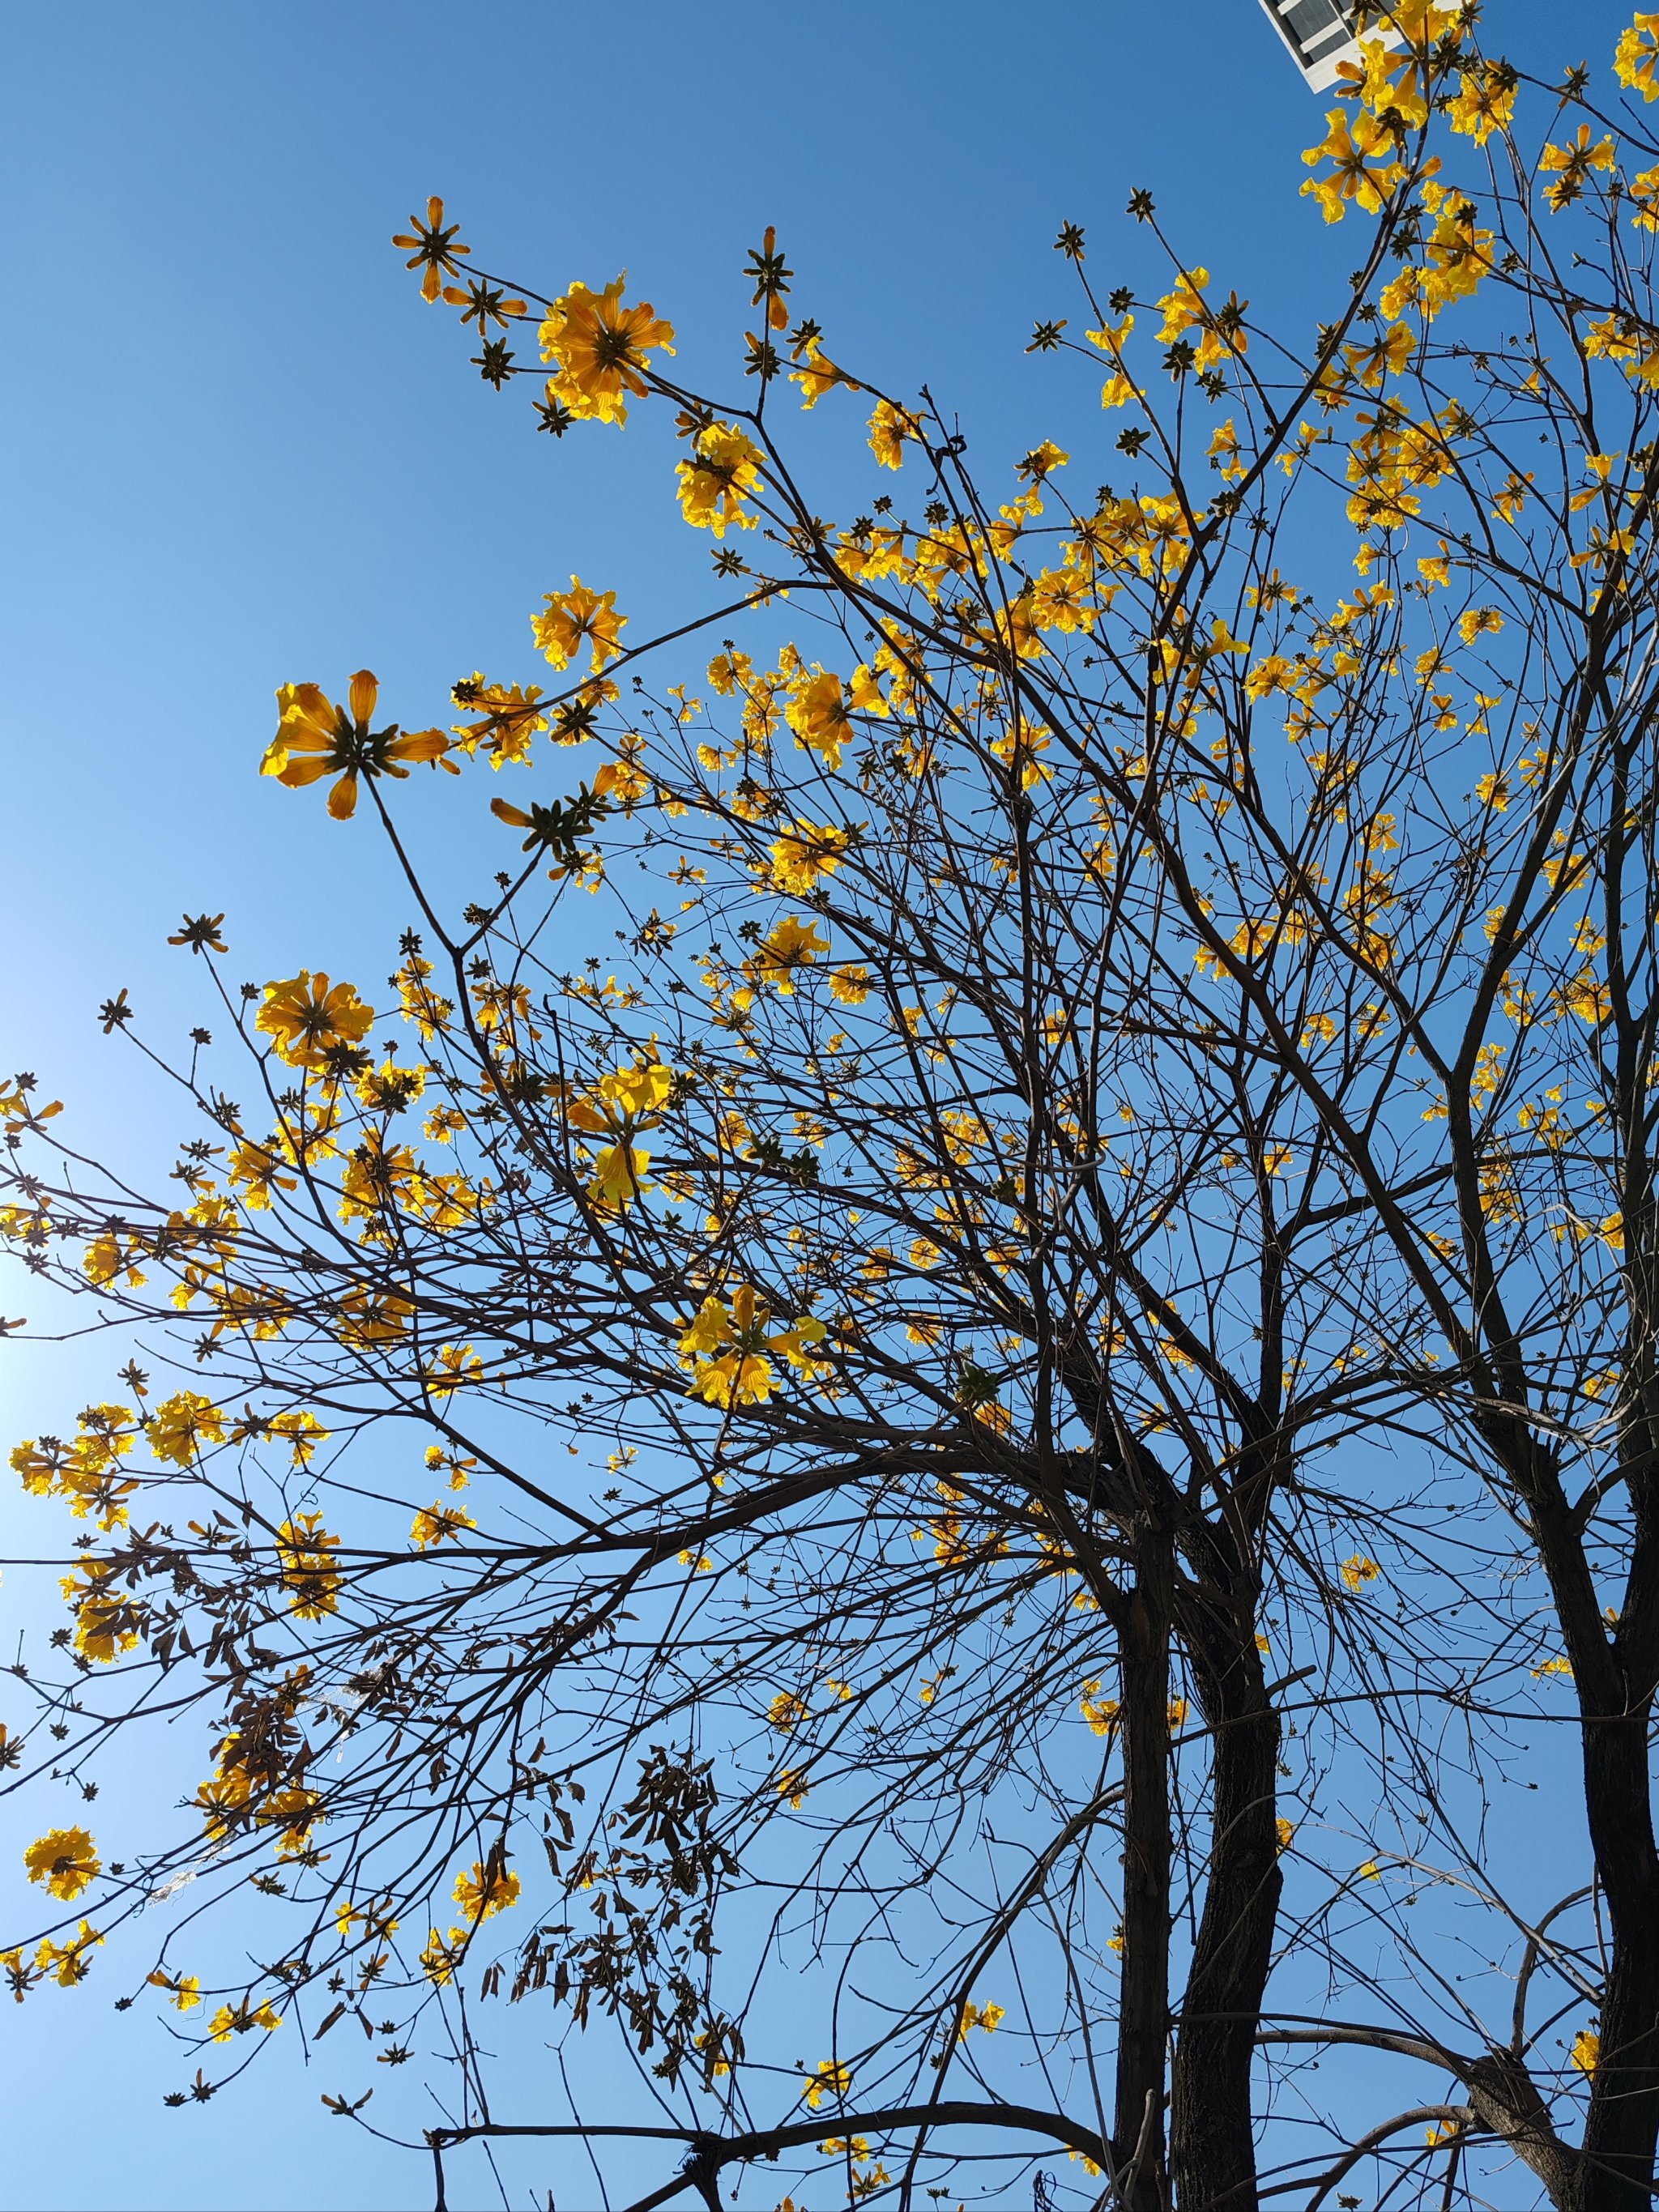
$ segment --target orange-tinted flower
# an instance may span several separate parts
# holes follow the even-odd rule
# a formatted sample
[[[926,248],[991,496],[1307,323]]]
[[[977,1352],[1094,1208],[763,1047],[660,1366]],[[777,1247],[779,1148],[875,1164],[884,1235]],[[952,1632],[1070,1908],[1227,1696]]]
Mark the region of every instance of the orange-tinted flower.
[[[624,307],[621,299],[624,278],[621,275],[599,295],[579,282],[550,307],[539,331],[543,359],[555,362],[558,373],[548,380],[548,398],[580,419],[625,422],[627,396],[645,397],[650,388],[645,379],[650,349],[673,352],[672,325],[655,317],[649,302]]]
[[[278,688],[279,728],[261,762],[261,771],[296,789],[331,773],[339,775],[328,799],[328,811],[335,819],[347,819],[356,811],[358,775],[407,777],[409,763],[442,763],[452,774],[460,771],[442,757],[450,749],[449,737],[436,728],[402,734],[393,723],[375,732],[369,727],[378,699],[378,683],[372,672],[362,669],[350,678],[348,706],[337,708],[315,684],[287,684]]]
[[[405,264],[409,269],[423,268],[422,295],[429,304],[439,298],[443,272],[454,270],[456,257],[468,255],[471,248],[456,241],[459,225],[444,226],[444,200],[436,196],[428,198],[426,224],[415,216],[410,216],[411,234],[397,234],[392,240],[395,246],[414,249]]]

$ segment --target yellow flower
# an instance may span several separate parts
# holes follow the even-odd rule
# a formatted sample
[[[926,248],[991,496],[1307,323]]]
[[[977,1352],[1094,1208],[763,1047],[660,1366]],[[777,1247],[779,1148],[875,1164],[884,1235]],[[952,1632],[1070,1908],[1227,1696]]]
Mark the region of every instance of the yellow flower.
[[[1109,1734],[1117,1727],[1120,1712],[1119,1700],[1099,1697],[1100,1682],[1096,1680],[1084,1682],[1079,1710],[1093,1733],[1103,1736]]]
[[[106,1665],[137,1647],[146,1616],[143,1605],[113,1583],[118,1562],[111,1560],[86,1560],[70,1575],[60,1578],[60,1590],[76,1615],[74,1648],[95,1664]]]
[[[721,1408],[767,1402],[774,1387],[775,1370],[769,1354],[781,1357],[809,1379],[822,1370],[815,1350],[827,1334],[823,1323],[806,1316],[781,1329],[774,1328],[770,1310],[750,1287],[743,1285],[732,1294],[729,1309],[718,1297],[708,1297],[678,1340],[679,1364],[693,1376],[692,1393]]]
[[[476,1528],[477,1522],[459,1505],[447,1505],[437,1500],[432,1506],[417,1512],[411,1527],[410,1541],[419,1551],[434,1547],[449,1539],[459,1539],[463,1530]]]
[[[819,825],[797,817],[791,829],[771,846],[770,885],[781,892],[799,896],[810,892],[820,876],[833,873],[853,842],[853,832],[839,827]]]
[[[1357,1593],[1366,1584],[1378,1578],[1382,1571],[1379,1564],[1367,1556],[1356,1554],[1342,1564],[1340,1571],[1343,1581],[1351,1592]]]
[[[414,1308],[397,1292],[358,1286],[346,1292],[340,1300],[335,1326],[340,1342],[350,1348],[360,1349],[395,1341],[406,1332]]]
[[[774,1698],[768,1711],[769,1723],[781,1733],[789,1734],[810,1715],[810,1708],[805,1699],[794,1692],[782,1692]]]
[[[988,2033],[994,2032],[1006,2014],[1006,2008],[994,2002],[981,2007],[964,2000],[957,2033],[957,2040],[965,2040],[970,2029],[976,2027]]]
[[[790,353],[797,366],[789,370],[789,379],[799,386],[803,393],[803,408],[811,410],[825,394],[840,385],[854,392],[862,387],[823,351],[820,332],[808,324],[791,343]],[[782,301],[773,301],[773,314],[783,311]]]
[[[474,1862],[469,1873],[457,1876],[453,1893],[453,1899],[474,1925],[516,1904],[522,1888],[520,1876],[506,1869],[493,1854],[487,1870],[484,1863]]]
[[[45,1884],[52,1896],[70,1902],[85,1890],[102,1870],[93,1837],[83,1828],[75,1826],[52,1830],[27,1848],[23,1857],[29,1881]]]
[[[82,1259],[82,1271],[92,1284],[101,1288],[125,1272],[127,1287],[141,1287],[146,1280],[145,1274],[132,1263],[140,1249],[137,1243],[125,1245],[116,1235],[106,1232],[88,1247]]]
[[[819,668],[796,686],[785,713],[799,747],[817,753],[830,772],[838,769],[842,748],[854,733],[840,676]]]
[[[228,2043],[234,2034],[246,2033],[257,2027],[267,2032],[273,2031],[281,2025],[281,2020],[269,2001],[263,2001],[256,2007],[246,1999],[235,2007],[227,2005],[220,2007],[209,2024],[209,2032],[214,2043]]]
[[[720,538],[729,526],[752,530],[758,518],[744,510],[744,502],[759,482],[763,453],[743,431],[716,419],[699,432],[694,442],[691,459],[677,464],[678,495],[685,520],[694,526],[708,528]]]
[[[286,1411],[273,1417],[268,1424],[270,1434],[285,1439],[289,1443],[292,1465],[297,1469],[308,1466],[318,1445],[328,1440],[331,1434],[308,1409]]]
[[[1610,1000],[1606,988],[1589,968],[1586,968],[1560,988],[1558,996],[1564,1008],[1592,1026],[1597,1026],[1607,1018],[1610,1010]]]
[[[1626,88],[1640,91],[1645,101],[1651,103],[1659,94],[1659,81],[1656,81],[1656,64],[1659,63],[1659,14],[1638,12],[1632,25],[1621,33],[1616,47],[1613,65],[1619,82]]]
[[[223,1443],[225,1428],[223,1414],[210,1398],[185,1389],[161,1402],[150,1417],[146,1435],[154,1455],[186,1470],[193,1465],[204,1445]]]
[[[799,917],[785,915],[757,945],[754,957],[745,963],[745,972],[758,981],[769,981],[783,996],[793,994],[794,972],[815,961],[817,956],[830,950],[829,942],[817,937],[815,922],[802,922]]]
[[[1600,2041],[1599,2033],[1583,2028],[1576,2036],[1571,2048],[1571,2056],[1574,2066],[1587,2075],[1594,2076],[1599,2060]]]
[[[1555,179],[1546,189],[1546,197],[1553,212],[1559,212],[1580,197],[1593,172],[1612,170],[1615,158],[1613,143],[1610,134],[1593,143],[1589,125],[1580,125],[1577,138],[1564,148],[1547,143],[1540,161],[1540,172]]]
[[[193,1976],[173,1976],[159,1968],[148,1976],[149,1984],[170,1991],[170,2002],[179,2012],[189,2012],[201,2003],[199,1978]]]
[[[268,982],[255,1027],[272,1037],[276,1053],[287,1065],[324,1073],[332,1054],[356,1051],[374,1022],[373,1010],[360,1000],[350,983],[331,986],[327,973],[301,970],[295,978]]]
[[[647,393],[648,353],[654,349],[673,353],[672,325],[655,317],[648,302],[624,307],[621,300],[624,277],[620,276],[599,295],[578,282],[550,307],[539,331],[542,358],[555,362],[557,373],[548,380],[547,398],[580,419],[625,422],[627,396],[643,397]]]
[[[87,1978],[90,1964],[86,1954],[93,1946],[101,1946],[106,1939],[83,1918],[75,1936],[62,1945],[47,1939],[39,1946],[33,1966],[35,1974],[53,1974],[60,1988],[71,1988]]]
[[[1328,158],[1334,166],[1328,176],[1310,178],[1301,187],[1302,193],[1317,198],[1328,224],[1342,221],[1350,200],[1368,214],[1381,212],[1384,194],[1407,173],[1394,155],[1398,143],[1391,130],[1363,111],[1350,118],[1341,108],[1328,112],[1328,135],[1325,142],[1304,152],[1303,161],[1310,167]]]
[[[859,966],[848,966],[834,970],[830,978],[831,996],[838,1003],[852,1006],[862,1005],[869,996],[869,977],[867,970]]]
[[[622,1212],[642,1194],[653,1187],[645,1177],[650,1158],[648,1152],[623,1143],[601,1148],[594,1160],[595,1174],[586,1187],[589,1197],[603,1210]]]
[[[596,593],[573,574],[569,592],[545,594],[546,613],[532,617],[535,641],[554,668],[564,669],[576,655],[585,639],[592,647],[593,674],[601,672],[608,661],[621,655],[618,634],[629,619],[615,611],[615,591]]]
[[[1453,131],[1474,137],[1477,146],[1484,146],[1493,130],[1507,130],[1512,115],[1517,82],[1513,74],[1500,66],[1487,65],[1476,73],[1461,73],[1458,93],[1449,102],[1447,112]]]
[[[869,422],[869,445],[881,465],[896,471],[902,467],[905,441],[921,441],[922,433],[919,421],[914,414],[888,400],[878,400]]]
[[[315,684],[284,684],[278,689],[279,728],[261,761],[261,771],[294,789],[306,786],[328,774],[338,774],[328,799],[328,811],[336,819],[348,819],[356,810],[359,775],[406,779],[410,763],[441,764],[453,774],[459,771],[444,757],[451,747],[448,735],[435,728],[401,734],[396,723],[374,732],[370,726],[378,698],[377,678],[364,669],[350,678],[348,707],[336,707]]]
[[[439,298],[443,272],[453,270],[455,258],[470,254],[470,247],[457,241],[458,225],[444,227],[444,199],[435,196],[428,198],[426,223],[416,216],[410,216],[411,234],[395,234],[392,241],[398,247],[414,249],[405,264],[408,269],[423,268],[422,295],[429,304]]]
[[[289,1610],[301,1620],[317,1620],[337,1611],[337,1595],[343,1578],[329,1556],[341,1540],[321,1527],[322,1516],[313,1511],[284,1522],[278,1529],[276,1547],[282,1586],[289,1593]]]
[[[420,1954],[420,1964],[428,1978],[439,1986],[449,1983],[459,1961],[459,1947],[447,1942],[436,1927],[430,1929],[428,1943]]]
[[[1079,570],[1065,569],[1041,571],[1034,581],[1030,599],[1030,618],[1037,629],[1075,632],[1091,630],[1097,617],[1097,608],[1087,603],[1091,586]]]
[[[806,2076],[805,2100],[809,2107],[815,2110],[818,2108],[826,2092],[840,2097],[851,2087],[851,2072],[847,2066],[830,2060],[818,2061],[816,2077]]]

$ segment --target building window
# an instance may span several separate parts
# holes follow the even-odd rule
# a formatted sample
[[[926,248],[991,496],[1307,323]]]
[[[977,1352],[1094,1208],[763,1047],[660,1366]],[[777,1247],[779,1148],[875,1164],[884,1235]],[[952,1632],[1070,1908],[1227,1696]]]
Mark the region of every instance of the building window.
[[[1339,63],[1357,58],[1358,44],[1355,26],[1359,11],[1356,0],[1262,0],[1262,4],[1310,89],[1322,92],[1336,82]],[[1369,34],[1383,36],[1391,46],[1398,40],[1389,26],[1374,27]]]

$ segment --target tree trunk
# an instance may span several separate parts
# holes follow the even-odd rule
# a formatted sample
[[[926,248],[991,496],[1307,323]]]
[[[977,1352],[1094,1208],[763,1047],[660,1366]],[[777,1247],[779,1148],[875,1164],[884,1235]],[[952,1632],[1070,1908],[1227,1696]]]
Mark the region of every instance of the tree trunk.
[[[1281,1886],[1276,1817],[1276,1771],[1280,1742],[1279,1717],[1269,1704],[1251,1619],[1201,1605],[1182,1625],[1214,1741],[1212,1829],[1206,1891],[1178,2030],[1173,2081],[1171,2163],[1179,2212],[1255,2212],[1257,2203],[1252,2077],[1259,2012],[1268,1972]]]
[[[1583,1723],[1583,1759],[1589,1829],[1611,1931],[1611,1954],[1600,2028],[1600,2043],[1579,2172],[1579,2212],[1648,2212],[1652,2202],[1656,2141],[1659,2135],[1659,1861],[1652,1821],[1647,1753],[1649,1707],[1644,1704],[1627,1717],[1588,1717]]]
[[[1123,1948],[1113,2142],[1114,2163],[1121,2173],[1142,2148],[1139,2167],[1122,2200],[1124,2212],[1165,2212],[1168,2198],[1164,2115],[1169,1996],[1171,1854],[1168,1718],[1172,1561],[1169,1540],[1157,1530],[1147,1534],[1121,1634],[1121,1710],[1125,1778]]]

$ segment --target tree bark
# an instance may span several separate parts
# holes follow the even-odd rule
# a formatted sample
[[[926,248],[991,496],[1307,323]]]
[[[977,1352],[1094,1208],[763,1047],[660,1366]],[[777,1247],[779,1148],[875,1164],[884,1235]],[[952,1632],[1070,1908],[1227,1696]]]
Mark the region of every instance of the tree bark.
[[[1170,1808],[1170,1650],[1173,1581],[1172,1546],[1162,1531],[1147,1532],[1121,1633],[1121,1708],[1125,1782],[1123,1944],[1113,2142],[1114,2164],[1121,2174],[1142,2148],[1139,2162],[1123,2198],[1123,2212],[1164,2212],[1169,2202],[1164,2120],[1169,2004],[1171,1842]]]
[[[1646,1705],[1627,1716],[1587,1717],[1583,1723],[1583,1765],[1589,1825],[1610,1929],[1610,1959],[1600,2027],[1600,2045],[1578,2175],[1580,2212],[1648,2212],[1652,2203],[1656,2142],[1659,2136],[1659,1850],[1656,1850],[1648,1773]]]
[[[1276,1772],[1280,1741],[1279,1717],[1269,1703],[1250,1610],[1199,1601],[1183,1610],[1182,1632],[1213,1739],[1212,1836],[1206,1896],[1180,2020],[1173,2076],[1171,2160],[1176,2203],[1187,2212],[1255,2212],[1257,2203],[1252,2073],[1261,2003],[1265,1991],[1281,1887],[1276,1818]]]

